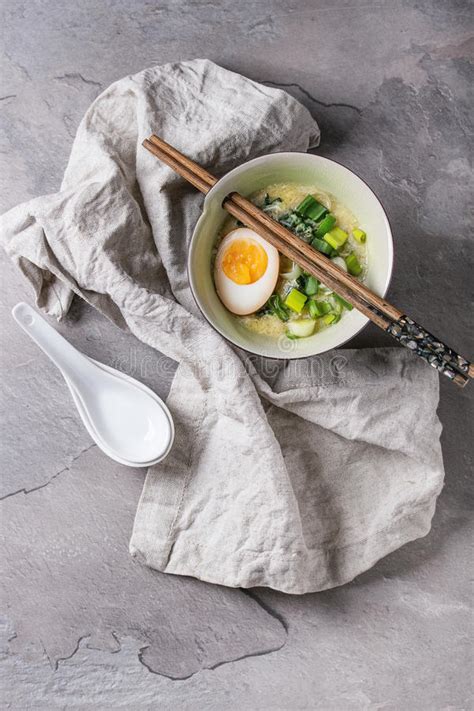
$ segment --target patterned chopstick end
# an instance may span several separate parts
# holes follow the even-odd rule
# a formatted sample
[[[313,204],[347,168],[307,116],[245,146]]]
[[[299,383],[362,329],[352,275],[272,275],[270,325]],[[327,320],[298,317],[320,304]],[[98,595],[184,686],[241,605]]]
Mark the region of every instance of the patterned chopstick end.
[[[399,320],[392,323],[385,329],[399,342],[422,358],[431,366],[458,384],[464,386],[469,380],[469,362],[447,346],[407,316],[402,316]]]

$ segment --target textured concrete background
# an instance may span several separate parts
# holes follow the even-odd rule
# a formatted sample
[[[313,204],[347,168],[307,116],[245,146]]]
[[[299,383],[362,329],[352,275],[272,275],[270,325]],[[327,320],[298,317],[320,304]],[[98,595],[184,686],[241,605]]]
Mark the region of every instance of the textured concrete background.
[[[469,496],[471,468],[469,394],[443,381],[441,404],[446,480],[430,535],[399,550],[345,588],[297,598],[264,590],[241,592],[159,574],[140,566],[129,557],[127,547],[144,473],[110,463],[91,443],[74,412],[58,372],[13,324],[8,311],[19,299],[33,300],[19,274],[2,254],[1,312],[2,336],[2,490],[4,617],[2,709],[231,709],[412,710],[471,709],[470,660],[471,615],[467,582],[470,567]],[[468,301],[472,270],[468,238],[470,116],[467,87],[472,69],[472,4],[462,0],[288,0],[224,2],[205,0],[147,2],[143,0],[2,0],[3,53],[0,98],[2,157],[0,210],[58,188],[78,122],[92,99],[112,81],[153,64],[202,56],[268,84],[284,87],[302,101],[319,120],[324,138],[319,151],[354,168],[379,194],[392,221],[397,261],[389,297],[459,350],[470,354]],[[165,396],[175,365],[120,331],[78,302],[59,330],[86,353],[139,377]],[[368,328],[351,346],[389,343],[374,329]]]

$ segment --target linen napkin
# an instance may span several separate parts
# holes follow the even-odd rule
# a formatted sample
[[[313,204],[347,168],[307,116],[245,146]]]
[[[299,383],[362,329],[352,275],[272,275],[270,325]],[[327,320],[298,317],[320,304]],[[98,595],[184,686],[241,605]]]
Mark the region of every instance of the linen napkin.
[[[120,326],[180,363],[167,400],[176,424],[176,440],[168,459],[149,470],[136,516],[130,547],[132,554],[158,570],[195,577],[229,586],[269,586],[292,594],[320,590],[346,582],[398,547],[428,532],[443,474],[437,415],[438,375],[403,349],[346,350],[281,365],[244,356],[224,341],[200,316],[190,294],[186,273],[187,245],[200,212],[202,196],[140,146],[143,139],[154,131],[218,175],[259,154],[287,150],[305,151],[319,142],[319,128],[309,112],[287,93],[255,83],[202,59],[151,68],[113,84],[96,99],[80,124],[60,191],[11,209],[1,220],[1,242],[35,289],[37,304],[60,319],[66,314],[75,292]]]

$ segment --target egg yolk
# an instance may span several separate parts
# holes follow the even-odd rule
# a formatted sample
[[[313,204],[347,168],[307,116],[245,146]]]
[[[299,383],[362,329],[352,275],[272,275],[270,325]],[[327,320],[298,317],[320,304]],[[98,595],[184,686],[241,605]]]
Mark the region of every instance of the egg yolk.
[[[267,254],[264,248],[258,243],[251,240],[243,239],[232,241],[225,252],[222,261],[222,269],[227,277],[237,284],[244,285],[253,283],[262,277],[267,268],[268,260]]]

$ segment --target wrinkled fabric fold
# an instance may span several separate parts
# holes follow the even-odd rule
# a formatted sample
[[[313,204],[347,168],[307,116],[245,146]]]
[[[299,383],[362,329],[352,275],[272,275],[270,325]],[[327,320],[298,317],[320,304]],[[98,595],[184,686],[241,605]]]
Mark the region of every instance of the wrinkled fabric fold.
[[[167,402],[176,423],[176,441],[168,458],[149,471],[138,508],[130,547],[132,554],[156,569],[233,586],[265,585],[292,593],[325,589],[348,581],[397,547],[427,533],[444,474],[439,439],[437,373],[399,349],[346,350],[281,365],[267,363],[234,350],[200,317],[190,292],[186,272],[187,247],[202,204],[202,196],[141,147],[141,141],[153,131],[219,176],[249,158],[275,151],[307,150],[319,143],[319,128],[307,110],[287,93],[257,83],[201,59],[151,68],[113,84],[95,100],[79,126],[60,191],[15,207],[0,219],[2,244],[33,287],[38,306],[60,319],[66,315],[74,293],[82,297],[112,321],[179,363]]]

